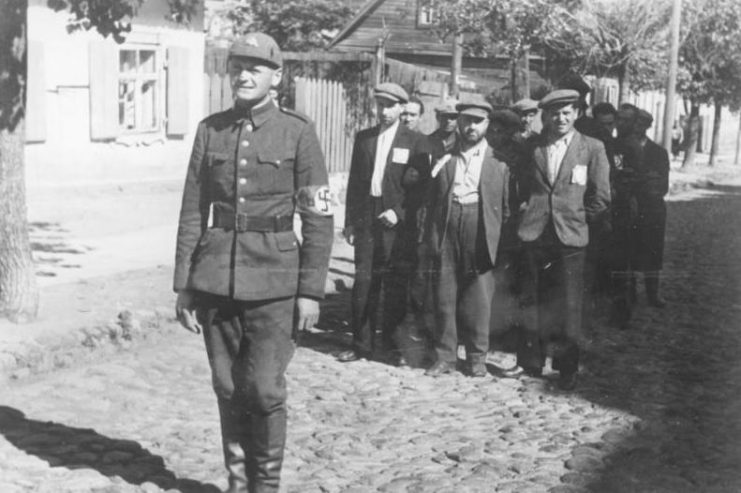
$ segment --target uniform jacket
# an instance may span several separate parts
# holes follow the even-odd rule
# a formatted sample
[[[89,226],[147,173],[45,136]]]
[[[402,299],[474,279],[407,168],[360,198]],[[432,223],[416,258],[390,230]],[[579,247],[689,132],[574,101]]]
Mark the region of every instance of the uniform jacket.
[[[416,209],[419,203],[418,196],[414,188],[403,184],[403,178],[407,168],[413,166],[423,171],[428,165],[429,159],[425,151],[425,136],[408,129],[400,123],[389,152],[382,182],[382,194],[383,210],[393,209],[400,222],[393,230],[407,230],[415,225]],[[369,234],[373,220],[371,216],[372,208],[370,192],[376,149],[380,126],[375,126],[357,133],[354,144],[347,189],[345,226],[352,226],[359,235]],[[389,230],[388,242],[393,242],[395,235]]]
[[[174,290],[190,289],[245,300],[258,300],[292,296],[323,297],[333,234],[333,225],[329,204],[327,171],[315,131],[307,117],[275,106],[271,101],[249,113],[235,108],[209,116],[198,125],[186,178],[178,230],[174,282]],[[240,232],[230,227],[211,227],[218,217],[239,214],[258,218],[270,224],[271,218],[292,219],[296,210],[301,215],[301,240],[299,244],[292,228],[278,228],[274,231],[252,229]]]
[[[492,264],[496,261],[498,248],[503,225],[509,217],[509,172],[506,164],[495,157],[492,147],[488,146],[483,160],[479,186],[479,206],[484,229],[486,247]],[[426,205],[428,210],[425,235],[427,243],[433,256],[437,257],[440,253],[447,232],[446,228],[451,208],[457,159],[455,152],[432,180],[429,189]]]
[[[540,237],[548,223],[552,223],[559,239],[566,246],[585,247],[589,242],[588,224],[602,220],[610,202],[609,166],[603,144],[599,141],[575,131],[565,155],[554,183],[548,181],[547,144],[545,135],[539,137],[522,169],[521,178],[522,189],[526,202],[525,208],[521,215],[518,236],[523,241],[533,241]]]

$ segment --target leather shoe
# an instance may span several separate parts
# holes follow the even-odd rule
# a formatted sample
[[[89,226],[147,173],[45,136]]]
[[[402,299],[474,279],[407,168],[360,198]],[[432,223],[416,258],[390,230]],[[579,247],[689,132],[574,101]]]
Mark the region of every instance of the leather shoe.
[[[443,374],[449,374],[455,372],[455,364],[445,361],[439,360],[430,367],[430,368],[425,371],[425,375],[428,376],[436,377]]]
[[[568,372],[564,373],[562,372],[559,377],[558,386],[561,390],[568,391],[574,390],[577,384],[577,372]]]
[[[536,368],[522,367],[517,365],[513,367],[502,371],[502,376],[506,378],[516,378],[527,377],[540,378],[542,375],[542,369]]]
[[[357,361],[361,359],[370,359],[368,354],[359,352],[355,350],[346,350],[341,352],[337,356],[337,360],[344,363],[349,362]]]
[[[488,376],[489,374],[487,369],[485,363],[481,362],[471,363],[469,375],[474,378],[483,378]]]

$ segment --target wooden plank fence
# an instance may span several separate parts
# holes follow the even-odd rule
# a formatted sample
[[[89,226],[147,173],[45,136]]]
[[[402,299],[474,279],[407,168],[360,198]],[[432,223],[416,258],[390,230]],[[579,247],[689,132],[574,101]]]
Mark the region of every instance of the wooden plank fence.
[[[348,171],[351,158],[353,140],[352,131],[349,127],[347,119],[348,111],[345,90],[342,83],[335,81],[299,77],[295,78],[295,98],[296,110],[306,114],[315,122],[317,132],[321,147],[324,153],[329,172]]]

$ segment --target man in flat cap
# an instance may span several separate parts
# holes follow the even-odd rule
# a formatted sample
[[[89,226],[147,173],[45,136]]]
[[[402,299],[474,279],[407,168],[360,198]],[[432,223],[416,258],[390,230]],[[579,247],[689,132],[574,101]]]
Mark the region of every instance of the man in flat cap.
[[[220,414],[223,450],[230,493],[278,492],[286,435],[286,368],[293,354],[295,331],[312,327],[319,316],[319,301],[323,296],[333,235],[327,172],[313,124],[306,116],[274,105],[268,90],[281,81],[282,51],[270,36],[255,32],[235,40],[229,50],[228,67],[234,101],[233,107],[204,119],[198,126],[185,182],[177,239],[174,286],[177,293],[176,312],[181,325],[194,332],[203,332]],[[298,241],[293,229],[294,212],[300,214],[302,242]]]
[[[522,291],[522,302],[525,313],[525,329],[518,348],[518,367],[507,373],[509,377],[524,373],[536,376],[541,375],[545,360],[545,351],[548,341],[558,342],[558,348],[553,357],[552,368],[560,372],[559,386],[566,391],[576,386],[579,358],[579,342],[582,337],[582,320],[585,250],[589,241],[588,224],[602,219],[610,203],[609,168],[603,144],[574,130],[574,122],[578,115],[579,92],[571,90],[555,90],[542,99],[539,105],[545,113],[545,127],[526,163],[521,176],[526,204],[521,216],[518,234],[523,243],[526,267]]]
[[[428,137],[430,144],[433,161],[452,150],[456,143],[456,136],[458,113],[456,109],[457,101],[453,99],[445,99],[435,110],[435,114],[438,125],[437,129],[431,133]]]
[[[539,110],[538,107],[538,102],[529,98],[523,98],[516,102],[512,107],[513,111],[517,114],[520,120],[520,129],[515,135],[515,139],[519,142],[525,142],[537,135],[537,132],[532,128]]]
[[[416,216],[421,200],[415,184],[405,185],[402,179],[411,166],[423,177],[429,172],[429,160],[424,149],[423,136],[400,124],[400,115],[409,98],[406,91],[396,83],[386,82],[374,88],[379,124],[359,132],[355,138],[348,181],[344,235],[349,244],[354,246],[355,277],[351,298],[353,349],[338,354],[338,360],[345,362],[372,357],[375,346],[375,334],[378,321],[376,315],[383,289],[383,302],[381,319],[382,343],[387,361],[400,365],[407,364],[400,351],[397,329],[406,314],[407,292],[413,268],[416,263]]]
[[[466,350],[466,371],[472,377],[486,377],[485,359],[489,346],[490,318],[495,282],[493,270],[496,259],[502,225],[508,216],[508,172],[506,164],[496,158],[485,137],[492,109],[487,102],[458,105],[459,143],[454,150],[436,161],[431,172],[432,180],[427,206],[426,239],[433,261],[433,287],[437,325],[435,336],[436,361],[425,373],[431,377],[453,372],[456,368],[459,333]]]

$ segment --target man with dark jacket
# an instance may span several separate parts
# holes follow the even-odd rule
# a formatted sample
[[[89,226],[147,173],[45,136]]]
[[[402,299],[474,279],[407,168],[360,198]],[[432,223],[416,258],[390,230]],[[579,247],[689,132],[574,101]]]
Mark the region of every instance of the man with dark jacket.
[[[523,244],[526,265],[522,291],[526,328],[518,348],[518,367],[507,372],[505,376],[517,376],[523,373],[539,376],[544,365],[546,345],[551,341],[559,343],[551,366],[560,372],[559,386],[566,391],[575,388],[579,361],[579,342],[582,337],[582,323],[585,251],[589,241],[588,224],[602,220],[610,202],[609,167],[603,144],[574,130],[574,123],[578,115],[579,92],[567,89],[553,91],[541,100],[540,106],[545,112],[545,131],[536,143],[524,167],[521,177],[526,204],[521,216],[518,235]]]
[[[409,282],[416,262],[417,212],[422,199],[412,185],[404,186],[403,177],[411,166],[421,175],[428,173],[428,158],[425,152],[424,137],[401,124],[399,118],[408,97],[406,91],[397,84],[386,82],[376,87],[374,91],[380,124],[356,134],[348,181],[344,235],[349,244],[354,246],[355,277],[351,302],[353,338],[353,349],[338,354],[338,360],[348,362],[371,357],[375,346],[374,335],[377,325],[376,314],[383,288],[382,327],[382,344],[390,363],[400,365],[407,364],[400,351],[397,330],[405,315]]]
[[[433,285],[437,326],[435,337],[435,349],[437,360],[425,373],[431,377],[455,371],[457,358],[458,334],[462,336],[466,351],[467,371],[472,377],[483,377],[487,375],[485,359],[489,346],[490,314],[495,282],[494,269],[502,226],[508,217],[508,191],[509,185],[507,165],[496,158],[485,137],[492,109],[488,103],[458,104],[459,144],[453,153],[444,156],[436,161],[431,171],[432,181],[427,202],[426,239],[433,262]]]
[[[303,115],[276,106],[269,96],[269,88],[281,81],[282,52],[272,38],[259,32],[236,39],[229,50],[228,66],[235,102],[234,107],[206,118],[198,126],[186,178],[179,223],[174,280],[177,318],[186,329],[203,332],[220,414],[224,459],[228,471],[229,493],[278,492],[286,434],[286,385],[284,374],[294,351],[294,331],[313,327],[319,312],[319,300],[323,297],[333,234],[327,174],[321,149],[312,123]],[[292,229],[295,210],[301,215],[301,244]]]

